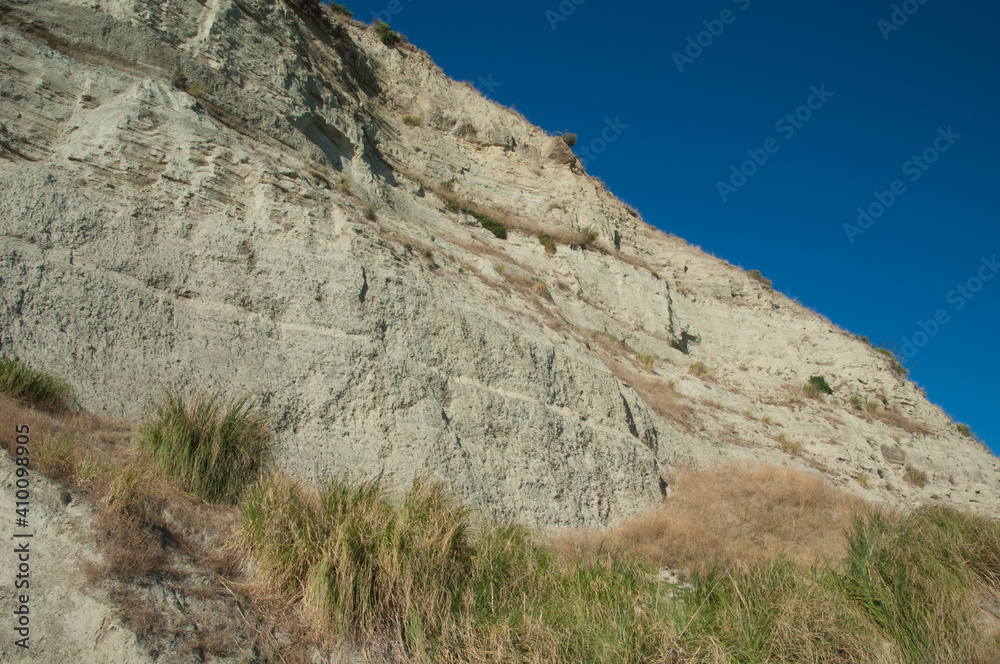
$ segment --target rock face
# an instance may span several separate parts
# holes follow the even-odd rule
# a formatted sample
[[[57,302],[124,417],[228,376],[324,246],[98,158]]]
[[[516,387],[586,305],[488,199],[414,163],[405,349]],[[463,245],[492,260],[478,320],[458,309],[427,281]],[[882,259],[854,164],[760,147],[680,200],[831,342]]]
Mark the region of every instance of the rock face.
[[[934,499],[996,514],[1000,492],[998,460],[966,437],[875,349],[733,267],[651,227],[573,163],[550,160],[552,136],[444,75],[426,54],[410,46],[386,47],[371,31],[312,2],[261,0],[0,0],[0,285],[0,350],[68,378],[87,409],[140,418],[165,387],[260,394],[279,434],[281,466],[294,475],[319,484],[334,474],[383,478],[403,487],[418,472],[444,480],[475,505],[540,526],[606,525],[653,505],[668,492],[673,466],[743,459],[806,466],[875,500],[903,506]],[[822,402],[801,395],[811,375],[825,376],[835,391]],[[500,219],[511,233],[503,242],[480,226],[475,215]],[[908,485],[898,458],[928,474],[924,488]],[[548,232],[558,243],[556,254],[547,253],[536,233]]]

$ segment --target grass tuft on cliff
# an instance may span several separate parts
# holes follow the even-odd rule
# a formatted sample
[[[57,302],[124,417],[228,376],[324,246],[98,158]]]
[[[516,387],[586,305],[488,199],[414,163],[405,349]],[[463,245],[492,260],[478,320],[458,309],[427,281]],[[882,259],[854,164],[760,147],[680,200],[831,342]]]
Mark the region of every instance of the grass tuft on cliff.
[[[72,390],[67,382],[45,371],[35,370],[18,360],[0,356],[0,393],[42,409],[52,411],[68,409],[72,396]]]
[[[217,394],[212,396],[168,394],[155,405],[155,417],[140,428],[135,438],[139,448],[150,452],[163,471],[178,482],[182,488],[210,502],[235,504],[249,484],[259,478],[271,454],[273,440],[266,417],[244,397],[225,401]]]

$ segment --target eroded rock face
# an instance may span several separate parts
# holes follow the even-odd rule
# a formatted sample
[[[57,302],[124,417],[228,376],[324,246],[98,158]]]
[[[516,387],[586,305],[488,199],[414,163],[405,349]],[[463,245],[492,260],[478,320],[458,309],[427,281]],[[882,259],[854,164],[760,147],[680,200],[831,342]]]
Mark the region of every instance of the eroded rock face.
[[[2,2],[0,6],[0,235],[0,349],[69,378],[87,408],[139,418],[164,387],[260,394],[278,432],[282,467],[316,484],[337,473],[386,479],[402,487],[418,472],[445,480],[477,506],[542,526],[601,525],[650,507],[668,490],[671,467],[743,459],[812,466],[837,483],[897,505],[937,499],[995,513],[1000,487],[996,458],[958,434],[948,418],[867,345],[730,266],[648,226],[593,179],[549,158],[555,138],[445,76],[420,50],[386,47],[360,25],[318,13],[326,9],[258,0]],[[888,444],[931,477],[923,490],[902,483],[902,469],[880,452]],[[836,393],[823,403],[801,396],[810,375],[825,375]],[[510,230],[508,241],[497,240],[462,208],[499,218]],[[852,408],[854,396],[889,404],[878,416]],[[599,234],[590,250],[569,249],[586,227]],[[552,255],[537,241],[542,230],[561,243]],[[170,84],[179,69],[188,80],[186,92]],[[881,475],[862,490],[855,477]],[[698,378],[687,369],[698,362],[708,372]]]
[[[542,150],[542,155],[556,164],[570,167],[576,172],[583,172],[583,167],[581,161],[573,152],[561,137],[556,136],[547,141]]]

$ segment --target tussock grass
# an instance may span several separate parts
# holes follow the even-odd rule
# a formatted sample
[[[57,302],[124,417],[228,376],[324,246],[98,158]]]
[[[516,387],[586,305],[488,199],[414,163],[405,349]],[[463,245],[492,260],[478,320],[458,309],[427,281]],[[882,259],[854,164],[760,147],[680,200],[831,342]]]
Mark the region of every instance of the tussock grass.
[[[379,484],[336,481],[319,494],[277,475],[255,486],[243,504],[242,542],[272,587],[303,604],[319,629],[344,630],[363,639],[388,639],[415,662],[842,662],[904,664],[920,662],[988,662],[992,637],[976,628],[974,594],[983,588],[995,593],[1000,583],[1000,532],[996,523],[945,509],[923,510],[909,516],[880,513],[802,473],[780,468],[744,469],[742,481],[729,475],[711,483],[692,473],[677,495],[687,495],[685,528],[663,528],[663,515],[647,515],[613,534],[571,547],[542,545],[527,528],[484,521],[449,497],[441,485],[418,479],[402,500],[393,500]],[[695,569],[690,587],[663,583],[656,571],[668,561]],[[799,533],[805,522],[814,542],[796,549],[779,540],[762,547],[770,532]],[[636,551],[636,543],[659,517],[660,534],[651,551]],[[831,509],[845,519],[848,508],[860,508],[847,530],[830,526]],[[839,539],[833,556],[820,541],[833,530]],[[682,556],[670,556],[670,546],[688,546],[693,539],[697,547]],[[712,555],[728,546],[729,558]],[[743,522],[751,512],[756,520],[746,528]],[[736,508],[748,502],[753,506],[740,513]]]
[[[235,503],[246,487],[260,476],[271,454],[273,443],[267,420],[261,412],[250,404],[247,397],[226,401],[216,394],[211,396],[168,394],[155,407],[155,417],[137,432],[136,439],[139,448],[150,453],[161,468],[183,488],[210,502]]]
[[[483,523],[446,494],[442,486],[419,478],[401,501],[394,501],[375,483],[346,484],[338,479],[318,495],[287,479],[273,476],[250,492],[243,506],[242,542],[272,586],[302,601],[315,622],[368,638],[381,637],[398,642],[416,661],[563,662],[649,662],[671,645],[669,624],[654,618],[655,587],[649,566],[611,555],[594,564],[567,564],[551,549],[537,543],[526,527]]]
[[[539,232],[537,236],[546,253],[551,254],[555,254],[557,250],[555,242],[550,235],[544,232]]]
[[[877,628],[843,595],[827,586],[818,568],[809,569],[781,557],[749,566],[741,566],[727,571],[715,570],[704,576],[695,575],[694,591],[684,599],[693,618],[686,634],[686,645],[706,654],[700,661],[743,662],[793,662],[870,664],[896,662],[884,649]]]
[[[833,586],[852,601],[864,615],[895,643],[902,662],[931,662],[972,662],[984,636],[976,630],[973,619],[976,609],[973,598],[977,588],[1000,589],[1000,524],[950,509],[934,507],[921,509],[909,515],[889,515],[869,509],[855,517],[848,535],[849,551],[842,568],[831,574]]]
[[[824,395],[833,395],[833,390],[829,385],[824,377],[820,376],[811,376],[802,390],[804,395],[822,401]]]
[[[923,423],[909,418],[895,410],[876,408],[872,413],[876,419],[879,419],[888,425],[915,435],[929,435],[932,431]]]
[[[72,397],[72,390],[67,382],[47,372],[33,369],[19,360],[0,356],[0,393],[42,409],[52,411],[68,410]]]

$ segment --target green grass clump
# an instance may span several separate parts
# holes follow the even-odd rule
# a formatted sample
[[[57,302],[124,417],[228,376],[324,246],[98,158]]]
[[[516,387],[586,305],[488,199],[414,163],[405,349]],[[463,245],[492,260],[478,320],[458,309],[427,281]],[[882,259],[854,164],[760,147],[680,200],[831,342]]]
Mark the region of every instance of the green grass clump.
[[[372,27],[383,44],[390,46],[398,45],[402,41],[399,35],[391,29],[389,25],[380,20],[376,20],[373,24]]]
[[[928,476],[926,472],[911,465],[906,465],[903,477],[906,482],[918,488],[922,488],[927,484]]]
[[[804,452],[804,447],[802,443],[798,441],[792,441],[788,439],[785,433],[781,433],[777,438],[777,442],[778,442],[782,451],[793,456],[799,456]]]
[[[161,468],[178,482],[184,490],[191,492],[210,502],[235,503],[248,485],[258,478],[269,460],[273,445],[273,439],[265,416],[250,404],[247,397],[225,401],[217,395],[207,397],[167,394],[155,407],[155,417],[141,427],[136,436],[137,445],[150,453]]]
[[[574,133],[566,133],[561,135],[562,139],[569,148],[573,148],[577,144],[578,140],[578,136]]]
[[[957,431],[963,436],[970,438],[974,437],[973,433],[970,427],[967,425],[959,423],[956,426]]]
[[[643,354],[637,351],[635,353],[635,357],[643,366],[646,371],[651,373],[652,371],[655,359],[653,355],[649,354]]]
[[[804,394],[812,398],[821,399],[824,394],[829,395],[833,395],[833,390],[829,385],[824,377],[820,376],[811,376],[803,389]]]
[[[886,661],[882,655],[877,631],[844,595],[829,587],[819,569],[808,570],[788,560],[780,559],[727,571],[717,570],[703,577],[695,576],[694,591],[687,599],[687,610],[694,616],[685,635],[685,644],[689,650],[698,650],[705,656],[697,662],[853,662],[859,664]]]
[[[860,411],[864,409],[864,403],[861,398],[857,395],[852,395],[849,400],[851,404],[854,409]]]
[[[588,226],[580,230],[574,246],[577,246],[584,250],[589,247],[598,239],[599,235],[597,231],[591,227]]]
[[[422,121],[420,117],[409,115],[403,116],[403,123],[408,126],[413,127],[417,127],[421,125]]]
[[[922,508],[909,516],[888,516],[872,511],[856,516],[848,533],[849,552],[840,569],[831,575],[832,585],[845,595],[894,644],[903,662],[973,662],[968,650],[978,642],[973,616],[976,609],[972,597],[978,588],[1000,589],[1000,524],[947,508]]]
[[[0,392],[10,397],[40,408],[53,411],[68,409],[72,398],[72,390],[67,382],[47,372],[33,369],[18,360],[0,356]]]
[[[545,252],[549,254],[555,254],[557,250],[556,245],[553,239],[547,233],[542,232],[538,234],[538,238],[540,243],[544,248]]]

